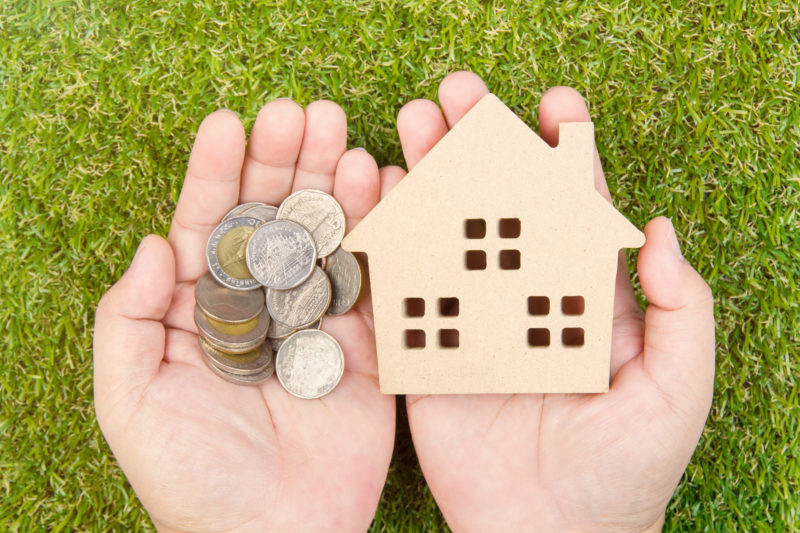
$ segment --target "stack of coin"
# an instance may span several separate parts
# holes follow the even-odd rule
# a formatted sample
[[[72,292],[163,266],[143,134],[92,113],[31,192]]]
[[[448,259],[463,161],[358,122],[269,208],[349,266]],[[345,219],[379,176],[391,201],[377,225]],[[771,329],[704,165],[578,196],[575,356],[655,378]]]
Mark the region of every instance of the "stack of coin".
[[[334,198],[321,191],[309,189],[292,194],[278,207],[257,203],[242,204],[233,208],[211,234],[206,250],[210,274],[203,277],[197,285],[195,317],[206,362],[221,377],[240,384],[256,384],[268,379],[274,371],[287,392],[302,398],[317,398],[329,393],[338,383],[344,371],[344,357],[337,341],[319,329],[323,316],[343,314],[354,306],[360,294],[362,275],[360,265],[354,256],[340,247],[345,228],[344,212]]]
[[[199,340],[206,364],[222,378],[235,383],[259,383],[270,377],[274,371],[273,351],[270,344],[265,342],[269,326],[270,318],[265,306],[263,290],[259,287],[251,291],[233,290],[218,283],[210,274],[206,273],[198,282],[195,291],[196,303],[194,317],[199,333]]]

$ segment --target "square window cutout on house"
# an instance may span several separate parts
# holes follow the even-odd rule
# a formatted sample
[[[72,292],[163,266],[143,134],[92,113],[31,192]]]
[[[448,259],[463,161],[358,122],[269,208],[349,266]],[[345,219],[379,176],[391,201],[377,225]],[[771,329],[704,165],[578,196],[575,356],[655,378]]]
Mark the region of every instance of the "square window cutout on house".
[[[529,314],[535,316],[545,316],[549,314],[550,308],[550,301],[548,297],[544,296],[531,296],[527,298],[528,312]]]
[[[584,314],[585,310],[585,299],[581,296],[564,296],[561,300],[561,307],[563,315],[574,316],[579,316]]]
[[[439,316],[454,317],[459,315],[459,299],[455,297],[451,297],[447,298],[439,298]]]
[[[459,331],[455,329],[439,329],[439,341],[440,347],[445,348],[455,348],[459,347]]]
[[[425,302],[423,298],[414,297],[404,298],[404,312],[406,317],[423,317],[425,313]]]
[[[498,233],[501,238],[519,238],[521,233],[521,223],[519,218],[503,218],[499,220],[498,227]]]
[[[426,338],[424,330],[414,329],[409,329],[404,331],[404,344],[405,348],[414,349],[418,349],[426,347]]]
[[[579,347],[585,344],[584,334],[584,330],[581,328],[564,328],[562,331],[562,345],[569,347]]]
[[[464,225],[465,237],[469,239],[483,239],[486,234],[486,223],[484,219],[466,219]]]
[[[499,265],[502,270],[519,270],[521,265],[521,253],[517,250],[501,250],[499,253]]]
[[[532,347],[546,347],[550,345],[550,333],[549,329],[543,328],[531,328],[527,330],[527,337],[528,345]]]
[[[486,254],[483,250],[468,250],[465,254],[465,266],[467,270],[485,270],[487,265]]]

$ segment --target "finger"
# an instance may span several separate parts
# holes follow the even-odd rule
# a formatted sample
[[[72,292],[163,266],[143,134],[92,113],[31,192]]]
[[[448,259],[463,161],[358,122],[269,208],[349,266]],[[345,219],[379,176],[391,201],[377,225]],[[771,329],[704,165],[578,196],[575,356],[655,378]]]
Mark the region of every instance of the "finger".
[[[347,135],[346,115],[340,106],[331,101],[321,100],[309,104],[305,111],[305,129],[292,187],[292,191],[310,188],[318,189],[330,194],[333,188],[334,176],[337,164],[346,149]]]
[[[714,366],[714,330],[713,297],[708,285],[683,257],[672,225],[668,219],[660,217],[651,221],[644,229],[647,240],[638,257],[638,270],[642,288],[650,304],[646,313],[645,346],[643,354],[644,367],[659,387],[678,403],[685,404],[687,409],[698,408],[706,414],[710,405],[713,388]]]
[[[227,211],[237,203],[240,174],[244,157],[245,137],[242,124],[233,112],[222,110],[213,113],[204,119],[199,129],[190,157],[186,176],[176,209],[168,240],[175,253],[177,281],[181,281],[199,278],[206,269],[205,248],[208,236]]]
[[[569,87],[560,86],[552,88],[545,93],[540,101],[539,116],[540,131],[543,139],[552,146],[558,146],[559,124],[563,122],[592,122],[586,103],[578,91]],[[595,145],[594,152],[594,165],[595,187],[607,200],[611,201],[610,193],[606,183],[598,151]]]
[[[615,376],[618,369],[641,352],[641,334],[643,314],[634,294],[623,251],[619,255],[615,288],[614,321],[612,344],[611,377]],[[546,92],[541,101],[539,109],[539,121],[542,138],[552,146],[558,146],[559,124],[563,122],[592,122],[585,101],[577,91],[568,87],[555,87]],[[594,172],[596,189],[610,202],[610,194],[606,184],[598,151],[594,146]]]
[[[380,198],[383,199],[400,181],[406,175],[406,171],[402,168],[393,164],[392,166],[387,166],[380,169]]]
[[[165,331],[161,321],[169,308],[175,284],[175,262],[172,247],[162,238],[151,234],[142,241],[130,267],[120,279],[102,298],[96,311],[94,342],[94,355],[95,393],[98,409],[116,403],[113,396],[141,390],[158,371],[165,349]]]
[[[283,98],[273,101],[267,104],[260,110],[250,135],[243,167],[239,203],[254,202],[262,202],[277,206],[291,191],[293,177],[302,142],[305,125],[305,115],[303,109],[292,100]]]
[[[468,71],[459,71],[448,75],[441,83],[438,91],[440,104],[448,126],[452,128],[479,100],[489,92],[483,80],[477,75]]]
[[[643,345],[644,313],[634,296],[627,265],[625,258],[625,251],[621,250],[618,255],[618,262],[615,286],[615,291],[612,332],[610,376],[612,381],[621,367],[637,356],[642,353]]]
[[[378,202],[380,193],[380,179],[378,166],[374,159],[365,149],[354,149],[345,153],[339,161],[336,169],[333,194],[343,209],[346,219],[346,231],[350,231]]]
[[[398,114],[397,127],[407,167],[410,171],[446,133],[448,129],[444,118],[438,106],[430,100],[418,99],[410,102],[403,106]]]

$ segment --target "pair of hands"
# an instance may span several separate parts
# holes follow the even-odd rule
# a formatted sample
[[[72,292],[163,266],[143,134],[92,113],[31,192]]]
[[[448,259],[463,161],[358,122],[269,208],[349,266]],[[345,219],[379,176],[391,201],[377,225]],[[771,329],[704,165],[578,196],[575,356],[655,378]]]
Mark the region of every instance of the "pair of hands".
[[[160,531],[362,531],[368,528],[378,504],[392,454],[395,425],[395,399],[379,392],[370,296],[366,294],[355,309],[342,316],[326,318],[323,327],[339,341],[345,354],[345,374],[331,395],[311,401],[293,398],[273,379],[258,387],[240,387],[217,378],[203,363],[192,317],[195,283],[206,270],[204,247],[209,234],[226,212],[238,202],[260,201],[276,205],[295,189],[316,188],[333,194],[342,206],[351,230],[406,173],[398,166],[380,168],[364,149],[346,150],[346,116],[340,107],[329,101],[313,102],[304,110],[288,98],[268,103],[259,113],[247,144],[241,121],[228,110],[213,113],[201,123],[168,239],[148,235],[142,242],[129,270],[102,298],[97,311],[94,345],[96,414],[105,437],[142,502]],[[658,528],[668,502],[698,442],[711,403],[714,369],[713,303],[709,287],[683,258],[670,221],[657,217],[644,228],[647,240],[638,257],[639,279],[650,304],[645,314],[636,301],[622,253],[616,282],[610,393],[593,395],[480,395],[410,396],[406,399],[410,428],[423,473],[449,525],[456,531],[646,530]],[[414,100],[401,109],[397,122],[407,166],[411,169],[488,90],[477,75],[460,71],[445,78],[439,89],[440,108],[429,100]],[[575,91],[561,86],[544,94],[538,111],[542,138],[557,145],[558,123],[591,120],[585,102]],[[611,200],[595,150],[596,189]]]

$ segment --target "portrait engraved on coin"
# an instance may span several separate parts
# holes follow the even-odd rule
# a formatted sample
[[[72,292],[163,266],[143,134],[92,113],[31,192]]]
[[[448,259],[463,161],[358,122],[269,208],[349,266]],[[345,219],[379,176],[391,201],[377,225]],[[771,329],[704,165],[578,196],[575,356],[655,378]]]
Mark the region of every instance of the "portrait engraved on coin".
[[[277,218],[292,220],[301,224],[312,234],[316,245],[318,257],[324,257],[333,252],[339,245],[344,235],[345,229],[345,218],[341,207],[333,197],[324,192],[312,189],[306,189],[298,191],[286,198],[278,209]]]
[[[206,273],[200,279],[195,288],[195,299],[197,304],[208,317],[219,321],[231,324],[244,323],[256,318],[265,305],[265,295],[260,287],[254,290],[247,291],[233,290],[219,283],[210,273]]]
[[[344,369],[344,357],[338,342],[326,333],[319,330],[310,329],[297,332],[284,341],[276,356],[275,369],[279,380],[286,390],[295,396],[306,399],[320,398],[334,389],[341,379]]]
[[[271,317],[276,321],[289,328],[299,329],[304,328],[316,321],[326,312],[331,300],[331,285],[326,274],[319,267],[315,267],[311,276],[304,282],[293,289],[285,290],[267,289],[266,303]]]
[[[253,277],[264,286],[276,289],[290,289],[299,285],[311,275],[315,267],[316,255],[313,238],[308,231],[299,224],[289,220],[276,220],[263,224],[254,231],[247,245],[246,252],[246,264]]]
[[[222,285],[235,290],[252,290],[259,287],[259,282],[251,276],[247,266],[245,254],[247,242],[254,231],[261,223],[258,219],[250,217],[236,217],[220,224],[212,231],[206,246],[206,257],[210,272]]]
[[[325,270],[329,277],[332,289],[332,300],[327,312],[330,315],[340,315],[351,309],[356,303],[360,295],[362,284],[362,273],[357,258],[351,253],[339,247],[333,253],[328,256]]]

